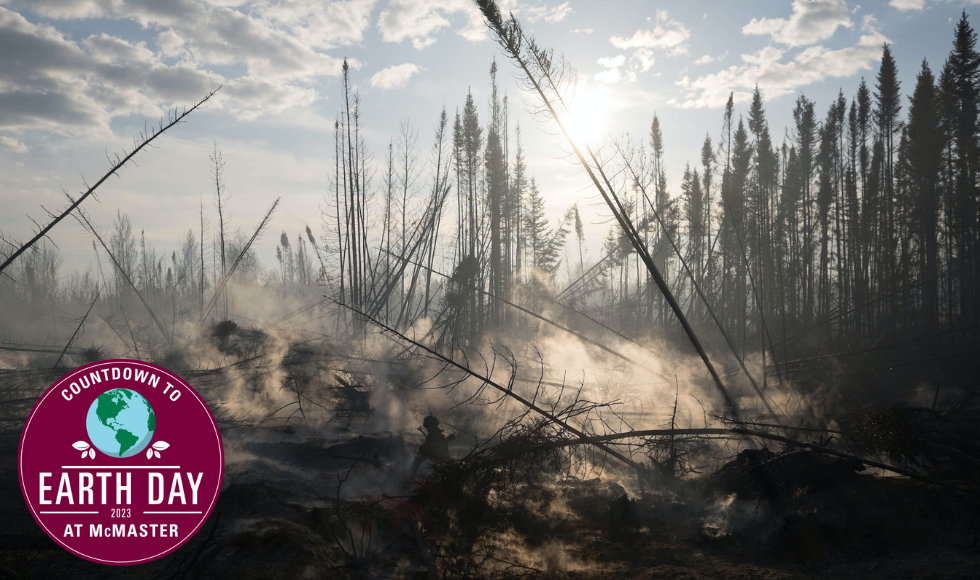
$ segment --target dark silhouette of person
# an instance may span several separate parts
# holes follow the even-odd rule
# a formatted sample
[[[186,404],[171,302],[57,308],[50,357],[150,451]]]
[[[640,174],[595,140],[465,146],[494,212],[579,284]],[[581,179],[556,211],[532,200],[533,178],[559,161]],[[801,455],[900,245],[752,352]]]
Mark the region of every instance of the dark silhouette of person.
[[[447,436],[439,426],[440,424],[439,420],[430,413],[429,415],[424,418],[422,428],[425,432],[426,438],[419,449],[411,471],[413,477],[418,469],[425,460],[427,460],[439,463],[450,461],[452,458],[449,452],[448,444],[455,439],[455,435],[451,434]]]

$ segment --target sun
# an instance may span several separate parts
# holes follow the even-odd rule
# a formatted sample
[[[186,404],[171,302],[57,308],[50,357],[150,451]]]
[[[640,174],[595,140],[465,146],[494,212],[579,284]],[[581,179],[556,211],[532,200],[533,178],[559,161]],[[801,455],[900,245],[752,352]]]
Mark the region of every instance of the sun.
[[[588,85],[579,85],[572,97],[566,101],[569,109],[562,115],[562,123],[579,146],[597,144],[602,138],[605,128],[607,103],[605,97]]]

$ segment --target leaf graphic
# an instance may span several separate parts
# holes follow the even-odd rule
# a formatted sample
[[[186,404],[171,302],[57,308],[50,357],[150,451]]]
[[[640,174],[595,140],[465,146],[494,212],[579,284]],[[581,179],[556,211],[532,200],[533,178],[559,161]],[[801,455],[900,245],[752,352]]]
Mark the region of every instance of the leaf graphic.
[[[153,454],[153,450],[152,448],[148,448],[146,454],[147,459],[152,459]]]
[[[95,450],[91,448],[88,450],[88,454],[90,458],[94,460],[96,456]]]
[[[83,451],[81,457],[82,458],[84,459],[88,454],[88,452],[87,451]]]
[[[85,441],[78,441],[72,444],[72,445],[76,450],[80,451],[84,451],[89,449],[90,447],[89,443]]]
[[[169,443],[163,442],[164,441],[160,441],[153,443],[152,448],[158,451],[162,451],[167,449],[170,447]]]
[[[155,457],[159,459],[161,457],[159,452],[155,450],[153,452]]]

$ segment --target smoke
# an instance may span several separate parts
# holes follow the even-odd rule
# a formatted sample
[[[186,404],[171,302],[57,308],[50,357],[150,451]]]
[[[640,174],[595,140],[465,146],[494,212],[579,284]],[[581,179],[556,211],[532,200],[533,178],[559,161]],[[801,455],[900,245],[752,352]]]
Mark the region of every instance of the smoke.
[[[155,362],[185,377],[241,435],[251,441],[280,440],[320,442],[359,434],[373,436],[393,434],[416,446],[425,437],[419,428],[425,415],[437,415],[449,433],[458,435],[451,452],[458,457],[495,434],[510,421],[527,413],[523,404],[476,379],[414,349],[322,298],[321,290],[286,288],[270,279],[263,284],[234,279],[227,286],[227,299],[218,299],[215,314],[229,313],[229,322],[198,322],[198,295],[149,294],[145,297],[170,334],[163,337],[142,306],[125,293],[100,299],[73,342],[65,364],[81,364],[86,348],[105,357],[132,357]],[[559,410],[572,405],[594,404],[593,410],[570,418],[570,424],[584,432],[600,434],[667,427],[688,428],[719,426],[726,411],[716,386],[692,350],[664,339],[627,340],[552,305],[543,305],[543,315],[601,344],[602,348],[573,334],[510,310],[509,330],[496,332],[451,353],[452,358],[507,389],[547,409]],[[79,320],[46,318],[49,324],[30,324],[32,310],[15,319],[8,309],[4,315],[6,334],[26,343],[47,344],[49,353],[0,351],[0,365],[16,369],[52,364],[60,349],[50,336],[71,336]],[[765,394],[790,422],[821,417],[792,386],[769,383]],[[739,371],[730,371],[723,377],[747,416],[762,415],[760,402]],[[603,458],[582,457],[575,475],[617,478]],[[435,348],[434,319],[420,318],[404,334]],[[755,376],[762,376],[762,360],[745,361]],[[249,462],[247,448],[242,448],[242,464]],[[727,359],[718,355],[719,369]]]
[[[707,538],[719,538],[735,534],[766,519],[769,509],[768,503],[740,499],[734,493],[722,497],[716,501],[707,505],[704,510],[701,521],[701,531]]]
[[[549,574],[559,574],[593,572],[597,571],[596,566],[576,558],[565,543],[559,540],[550,540],[537,547],[529,546],[527,539],[512,530],[508,531],[495,536],[492,541],[499,560],[500,572],[506,571],[506,567],[517,566],[540,571]]]
[[[78,353],[95,348],[104,356],[143,358],[182,374],[228,418],[265,437],[288,429],[290,438],[316,440],[347,434],[395,434],[420,444],[423,434],[418,430],[425,415],[434,414],[458,437],[453,450],[458,456],[528,410],[523,405],[438,360],[424,356],[368,324],[352,332],[353,315],[324,300],[315,289],[287,292],[277,283],[258,284],[234,280],[228,285],[227,302],[219,299],[216,312],[229,312],[232,325],[196,321],[195,296],[171,297],[167,319],[167,295],[147,298],[171,335],[163,338],[137,302],[116,297],[100,299],[72,344],[66,364],[85,362]],[[487,334],[482,340],[452,352],[453,358],[526,399],[557,410],[581,400],[599,405],[594,411],[571,420],[574,427],[597,434],[672,426],[683,428],[719,426],[726,411],[717,389],[694,352],[661,339],[632,342],[586,321],[571,322],[559,307],[547,306],[543,315],[594,339],[603,349],[572,334],[514,312],[510,331]],[[48,343],[50,353],[0,351],[0,365],[16,369],[53,363],[59,350],[49,336],[70,336],[74,328],[64,320],[59,326],[30,325],[26,315],[20,320],[5,319],[9,337],[13,328],[24,342]],[[820,419],[804,396],[788,385],[770,384],[765,393],[788,422]],[[745,415],[761,415],[761,404],[738,371],[725,375],[726,386],[734,391]],[[433,319],[421,318],[404,334],[434,346]],[[750,372],[762,376],[761,360],[749,359]],[[602,472],[602,467],[585,463],[583,473]]]

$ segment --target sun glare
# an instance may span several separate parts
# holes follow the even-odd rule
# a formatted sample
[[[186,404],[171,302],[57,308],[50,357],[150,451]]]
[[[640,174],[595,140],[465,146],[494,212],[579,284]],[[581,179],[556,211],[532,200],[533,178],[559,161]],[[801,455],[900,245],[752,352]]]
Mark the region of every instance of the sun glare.
[[[580,145],[595,145],[602,137],[605,130],[605,119],[606,105],[604,97],[590,86],[579,86],[569,103],[569,109],[562,117],[562,121],[575,141]]]

